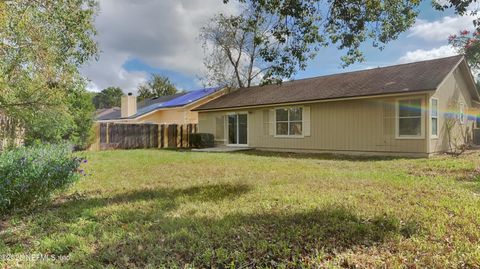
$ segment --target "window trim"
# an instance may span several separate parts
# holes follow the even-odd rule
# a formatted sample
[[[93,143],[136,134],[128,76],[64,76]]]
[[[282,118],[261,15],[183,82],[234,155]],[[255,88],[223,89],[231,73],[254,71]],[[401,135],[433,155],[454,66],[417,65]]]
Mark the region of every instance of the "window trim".
[[[303,138],[305,137],[304,124],[305,126],[304,113],[305,107],[303,106],[285,106],[283,107],[275,107],[274,110],[274,118],[273,122],[274,126],[274,137],[277,138]],[[276,115],[277,115],[276,111],[280,109],[286,109],[288,110],[292,108],[302,108],[302,121],[301,119],[302,125],[302,134],[300,135],[282,135],[277,134],[277,122]],[[290,123],[289,119],[286,123]],[[299,121],[291,121],[294,122],[301,122]],[[288,131],[289,129],[290,125],[289,127],[288,125]],[[286,121],[281,121],[284,122]]]
[[[432,97],[431,99],[430,97],[430,137],[435,139],[439,137],[438,132],[439,134],[439,128],[438,130],[439,124],[439,99],[437,98]],[[433,130],[433,126],[432,122],[433,118],[435,118],[437,119],[436,123],[437,127],[437,134],[433,134],[432,132]],[[436,110],[437,114],[436,117],[433,117],[433,105],[432,105],[434,100],[436,101],[437,107],[436,105]]]
[[[421,96],[416,97],[412,96],[408,96],[410,97],[397,98],[395,101],[395,139],[405,139],[420,140],[425,139],[425,108],[424,110],[425,104],[425,97]],[[412,135],[400,135],[399,132],[399,107],[400,109],[399,102],[402,100],[414,100],[416,99],[420,99],[421,101],[421,131],[420,135],[410,136]]]

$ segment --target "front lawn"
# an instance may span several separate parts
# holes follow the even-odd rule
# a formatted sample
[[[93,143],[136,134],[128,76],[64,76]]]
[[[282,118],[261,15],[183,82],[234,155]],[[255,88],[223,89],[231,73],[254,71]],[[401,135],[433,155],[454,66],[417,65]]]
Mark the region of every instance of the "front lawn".
[[[429,159],[334,158],[330,156],[263,153],[201,153],[158,150],[87,152],[88,163],[82,166],[88,175],[50,204],[30,213],[20,213],[0,219],[0,265],[7,267],[114,267],[126,268],[191,267],[316,267],[406,267],[411,268],[480,267],[480,169],[479,152],[456,158],[442,156]],[[38,259],[32,254],[43,254]]]

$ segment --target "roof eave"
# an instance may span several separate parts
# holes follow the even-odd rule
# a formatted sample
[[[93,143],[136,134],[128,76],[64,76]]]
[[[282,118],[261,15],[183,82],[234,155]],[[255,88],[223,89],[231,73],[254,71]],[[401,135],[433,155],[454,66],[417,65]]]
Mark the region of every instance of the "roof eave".
[[[472,74],[471,69],[466,60],[464,56],[462,57],[462,61],[464,64],[464,66],[467,70],[468,75],[469,79],[468,79],[472,87],[473,91],[471,91],[472,95],[476,97],[475,101],[480,101],[480,93],[479,93],[476,85],[475,80]]]
[[[381,94],[365,95],[354,96],[333,98],[329,98],[308,100],[304,100],[288,102],[270,103],[266,104],[252,105],[232,106],[228,107],[212,108],[200,109],[198,108],[191,111],[203,112],[218,111],[222,111],[236,109],[241,109],[263,107],[271,107],[280,105],[299,104],[315,103],[324,102],[343,101],[347,100],[364,99],[377,98],[393,96],[416,95],[426,93],[430,93],[436,90],[437,88],[432,89],[427,89],[414,91],[404,92],[397,92]]]
[[[474,77],[473,76],[470,67],[467,62],[465,58],[466,57],[462,55],[462,56],[458,62],[454,66],[450,71],[444,78],[437,86],[437,89],[441,87],[445,82],[450,75],[461,65],[466,69],[467,77],[468,77],[466,82],[470,84],[469,90],[472,95],[472,98],[474,98],[474,100],[480,101],[480,95],[477,89]]]

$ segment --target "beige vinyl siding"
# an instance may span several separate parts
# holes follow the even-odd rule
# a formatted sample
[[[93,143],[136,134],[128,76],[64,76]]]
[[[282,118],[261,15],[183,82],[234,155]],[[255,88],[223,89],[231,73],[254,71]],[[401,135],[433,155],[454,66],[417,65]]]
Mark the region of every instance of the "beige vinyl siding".
[[[159,110],[136,119],[138,123],[145,123],[166,124],[182,124],[191,123],[186,118],[189,111],[181,108],[179,109]]]
[[[466,75],[469,70],[461,70],[466,69],[464,66],[460,65],[447,77],[443,83],[431,97],[438,99],[438,138],[430,138],[430,146],[429,153],[436,153],[448,151],[449,145],[448,134],[446,126],[446,117],[447,113],[452,112],[458,113],[459,109],[458,104],[461,103],[465,104],[465,114],[466,120],[464,125],[462,125],[462,129],[458,128],[454,131],[454,135],[458,136],[460,131],[467,133],[467,139],[471,140],[473,137],[472,130],[474,126],[474,120],[468,120],[467,113],[472,110],[472,97],[468,87]],[[428,131],[430,136],[431,132],[430,127]],[[430,125],[430,117],[428,121]]]
[[[427,152],[426,145],[426,139],[395,139],[396,117],[396,97],[388,98],[377,98],[340,101],[321,102],[301,105],[310,107],[310,136],[299,138],[282,138],[273,136],[266,128],[270,128],[273,120],[269,118],[269,123],[265,122],[266,115],[271,115],[269,107],[248,109],[248,146],[257,148],[279,150],[342,151],[371,152],[414,153],[424,154]],[[236,110],[217,112],[199,112],[200,121],[199,128],[200,132],[215,133],[215,118],[235,111]],[[412,95],[412,97],[427,99],[427,94]]]

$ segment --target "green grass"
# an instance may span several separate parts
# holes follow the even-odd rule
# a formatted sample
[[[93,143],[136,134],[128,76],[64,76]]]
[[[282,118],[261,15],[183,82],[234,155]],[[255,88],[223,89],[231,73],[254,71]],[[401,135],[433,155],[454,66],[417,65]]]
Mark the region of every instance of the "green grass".
[[[201,153],[158,150],[87,152],[88,163],[83,167],[89,175],[51,203],[33,212],[6,216],[0,223],[0,254],[25,255],[36,253],[67,257],[66,261],[13,259],[0,261],[0,265],[38,268],[65,267],[118,267],[122,268],[195,267],[263,267],[363,267],[411,268],[480,267],[480,183],[479,172],[480,158],[478,152],[457,158],[443,156],[430,159],[405,159],[353,158],[318,155],[281,154],[256,152],[236,153]]]

